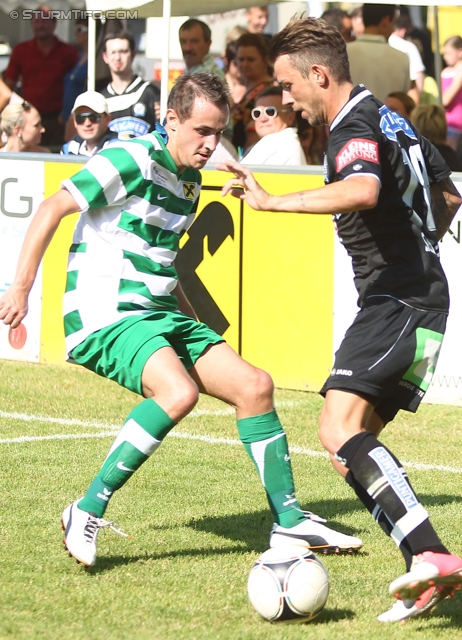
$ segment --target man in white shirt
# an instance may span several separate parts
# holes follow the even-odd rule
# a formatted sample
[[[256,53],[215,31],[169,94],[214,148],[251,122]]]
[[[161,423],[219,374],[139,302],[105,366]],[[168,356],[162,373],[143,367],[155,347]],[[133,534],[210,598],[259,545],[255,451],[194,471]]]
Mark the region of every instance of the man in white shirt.
[[[420,53],[416,45],[412,42],[405,39],[406,28],[400,18],[398,18],[395,25],[395,31],[390,36],[388,42],[392,47],[404,53],[408,56],[410,65],[410,79],[415,82],[415,88],[411,90],[410,94],[416,103],[419,104],[419,96],[423,89],[425,77],[425,67]]]
[[[282,88],[278,86],[271,86],[261,92],[256,100],[256,105],[252,112],[252,117],[255,122],[255,130],[260,139],[249,151],[242,160],[242,164],[251,165],[294,166],[306,165],[305,155],[295,128],[295,113],[290,106],[282,105]]]

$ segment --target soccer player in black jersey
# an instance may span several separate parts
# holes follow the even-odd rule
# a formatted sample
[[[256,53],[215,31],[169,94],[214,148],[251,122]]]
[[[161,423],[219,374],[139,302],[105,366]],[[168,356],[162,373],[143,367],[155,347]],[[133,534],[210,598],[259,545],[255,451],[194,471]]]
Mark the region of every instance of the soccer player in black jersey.
[[[289,104],[314,126],[327,124],[331,128],[325,155],[325,187],[275,197],[262,189],[248,170],[233,161],[219,167],[234,173],[221,192],[234,194],[256,209],[317,214],[332,214],[341,240],[352,259],[360,310],[337,352],[332,372],[322,389],[325,401],[320,420],[320,438],[332,461],[387,535],[393,539],[404,555],[407,572],[390,584],[390,594],[398,599],[392,608],[377,618],[384,623],[422,616],[462,583],[462,559],[448,551],[436,533],[426,511],[415,494],[398,459],[377,438],[384,427],[402,409],[415,412],[430,383],[443,338],[449,305],[447,282],[439,260],[438,243],[462,202],[449,177],[450,171],[435,148],[416,133],[405,119],[388,109],[363,86],[352,86],[345,44],[338,30],[321,20],[302,18],[292,21],[272,39],[271,54],[277,79],[283,89],[283,104]]]

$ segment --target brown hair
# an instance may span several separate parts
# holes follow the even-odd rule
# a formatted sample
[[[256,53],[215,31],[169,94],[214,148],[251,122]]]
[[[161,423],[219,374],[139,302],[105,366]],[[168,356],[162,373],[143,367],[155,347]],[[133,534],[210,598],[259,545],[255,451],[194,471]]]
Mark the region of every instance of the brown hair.
[[[456,35],[449,38],[444,42],[444,46],[449,46],[455,49],[462,49],[462,39],[461,37]]]
[[[228,91],[223,82],[214,74],[205,72],[192,75],[185,75],[178,77],[169,95],[167,107],[174,110],[176,112],[181,123],[190,118],[195,104],[196,98],[203,98],[207,101],[220,106],[227,106],[229,109],[229,96]]]
[[[238,50],[240,46],[247,47],[255,47],[263,58],[268,58],[269,55],[268,40],[264,35],[258,34],[248,33],[248,32],[241,35],[236,42],[236,50]]]
[[[180,35],[182,31],[188,31],[192,29],[196,26],[200,27],[202,31],[204,40],[206,42],[211,42],[211,30],[209,26],[205,23],[195,18],[191,18],[182,24],[179,29]]]
[[[340,83],[345,82],[351,82],[348,59],[345,41],[337,28],[328,24],[324,20],[301,16],[292,20],[279,32],[273,36],[270,46],[270,57],[273,62],[282,55],[288,55],[292,65],[297,69],[304,78],[308,78],[312,66],[316,64],[326,67],[331,73],[334,80]]]
[[[434,104],[424,104],[415,108],[411,116],[411,122],[419,133],[434,144],[446,144],[447,126],[445,111],[442,106]]]
[[[406,113],[410,115],[412,113],[416,106],[415,102],[407,93],[399,91],[395,91],[388,94],[387,98],[390,97],[395,98],[400,101],[403,105]]]

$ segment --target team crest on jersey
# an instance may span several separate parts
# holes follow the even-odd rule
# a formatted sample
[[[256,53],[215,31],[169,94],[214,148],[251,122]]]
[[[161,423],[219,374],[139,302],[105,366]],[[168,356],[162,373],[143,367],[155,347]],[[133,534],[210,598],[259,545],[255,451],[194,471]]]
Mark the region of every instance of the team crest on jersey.
[[[183,193],[185,198],[189,200],[194,200],[195,198],[195,188],[196,184],[194,183],[183,182]]]
[[[403,132],[409,139],[417,140],[417,137],[406,119],[401,116],[397,113],[390,110],[384,105],[378,110],[381,116],[380,125],[381,131],[385,134],[388,139],[397,142],[397,137],[396,133],[399,131]]]
[[[338,173],[346,166],[355,161],[362,160],[379,164],[378,142],[357,138],[349,141],[339,152],[336,157],[336,169]]]
[[[146,107],[147,106],[142,103],[138,103],[133,106],[133,112],[135,116],[141,117],[145,116],[146,112]]]

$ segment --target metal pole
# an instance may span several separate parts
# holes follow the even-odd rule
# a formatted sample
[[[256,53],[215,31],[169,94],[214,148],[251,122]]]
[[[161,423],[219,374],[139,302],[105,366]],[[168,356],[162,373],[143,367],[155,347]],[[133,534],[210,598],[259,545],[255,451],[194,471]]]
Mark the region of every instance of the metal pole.
[[[434,5],[432,8],[433,13],[434,33],[434,44],[435,48],[434,52],[435,64],[435,78],[437,83],[438,89],[438,102],[441,106],[442,102],[441,75],[442,69],[440,50],[439,28],[438,17],[438,6]]]
[[[169,64],[170,42],[170,28],[171,6],[171,0],[163,0],[163,17],[162,24],[164,43],[164,48],[162,52],[161,77],[161,100],[160,104],[161,112],[161,124],[165,117],[167,108],[169,77]]]
[[[96,76],[96,21],[91,12],[88,18],[88,60],[87,83],[87,88],[90,92],[95,90]]]

